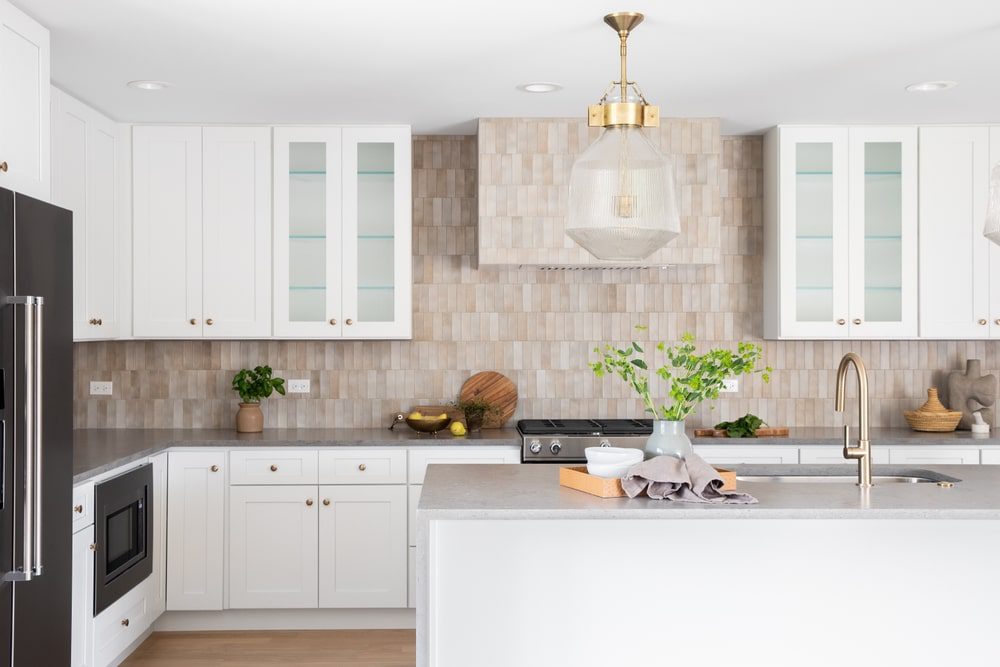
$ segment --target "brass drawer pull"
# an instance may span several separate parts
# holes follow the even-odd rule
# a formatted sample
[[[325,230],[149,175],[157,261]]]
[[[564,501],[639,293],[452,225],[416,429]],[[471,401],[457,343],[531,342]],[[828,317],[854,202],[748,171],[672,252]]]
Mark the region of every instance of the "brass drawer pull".
[[[325,499],[322,501],[324,506],[329,506],[331,503],[330,499]]]
[[[314,502],[311,498],[306,500],[306,505],[311,507],[314,503]]]
[[[346,320],[346,324],[349,326],[353,324],[353,320],[349,318],[347,319]]]
[[[75,513],[82,514],[84,509],[84,505],[77,505],[73,508]]]
[[[272,472],[276,472],[278,470],[278,466],[274,464],[273,463],[270,467],[270,469]]]
[[[337,324],[337,320],[332,318],[332,319],[329,320],[329,324],[334,326]]]
[[[93,318],[89,320],[89,324],[94,325],[101,326],[103,323],[102,319],[98,318]]]
[[[210,468],[211,472],[218,472],[219,470],[219,466],[213,464]]]
[[[979,321],[978,319],[978,324],[984,326],[988,323],[986,319],[980,319]]]
[[[197,324],[197,320],[195,318],[191,318],[188,322],[192,325],[196,325]]]
[[[130,623],[129,619],[127,618],[126,618],[121,621],[121,625],[125,627],[129,627]]]
[[[92,543],[89,545],[89,549],[92,551],[96,552],[97,548],[97,544],[96,543]]]
[[[846,324],[846,320],[843,318],[841,318],[836,321],[837,324],[842,326]]]
[[[211,326],[214,324],[214,320],[211,318],[210,318],[206,320],[206,324],[209,326]]]
[[[2,172],[6,173],[8,170],[8,165],[7,161],[2,161],[4,162],[0,162],[0,172]]]
[[[367,467],[366,464],[362,463],[358,465],[358,470],[363,472],[366,471]]]
[[[860,325],[862,324],[862,320],[860,318],[856,318],[851,322],[855,325]]]

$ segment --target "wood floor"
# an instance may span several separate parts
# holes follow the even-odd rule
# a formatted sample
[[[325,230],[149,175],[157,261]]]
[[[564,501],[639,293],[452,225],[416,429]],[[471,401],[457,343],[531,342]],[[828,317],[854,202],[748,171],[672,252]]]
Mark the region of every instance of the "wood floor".
[[[246,667],[284,665],[335,665],[339,667],[412,667],[415,663],[415,632],[411,630],[307,630],[301,631],[182,632],[158,632],[151,635],[123,664],[129,667],[171,667],[177,665],[188,667],[238,665]]]

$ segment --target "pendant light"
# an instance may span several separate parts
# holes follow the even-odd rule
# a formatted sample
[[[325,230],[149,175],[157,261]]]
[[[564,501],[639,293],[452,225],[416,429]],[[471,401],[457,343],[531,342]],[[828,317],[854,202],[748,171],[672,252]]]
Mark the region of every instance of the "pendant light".
[[[1000,245],[1000,162],[992,168],[990,183],[988,206],[986,216],[984,232],[985,237],[996,244]]]
[[[605,128],[599,138],[578,157],[571,170],[566,234],[598,259],[619,261],[642,260],[674,239],[681,230],[676,198],[673,166],[645,134],[644,128],[659,127],[659,108],[648,103],[639,87],[627,76],[627,37],[645,17],[637,12],[620,12],[606,15],[603,20],[617,32],[620,42],[620,79],[613,82],[599,102],[588,109],[588,126]]]

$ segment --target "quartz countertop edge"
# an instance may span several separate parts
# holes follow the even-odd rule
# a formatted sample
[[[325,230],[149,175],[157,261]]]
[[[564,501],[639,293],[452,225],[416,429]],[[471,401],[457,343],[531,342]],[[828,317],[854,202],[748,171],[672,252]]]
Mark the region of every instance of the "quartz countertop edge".
[[[268,429],[258,434],[241,434],[229,429],[78,429],[73,432],[74,466],[73,484],[78,485],[111,470],[173,448],[308,447],[320,448],[335,447],[471,447],[490,446],[521,447],[521,438],[513,428],[491,429],[461,437],[442,432],[435,437],[418,434],[403,425],[393,430],[384,429],[340,429],[334,428]]]
[[[558,466],[508,466],[484,465],[430,466],[427,471],[417,512],[421,525],[432,520],[657,519],[1000,519],[1000,466],[980,465],[905,466],[910,473],[924,468],[961,480],[947,488],[931,483],[882,483],[863,491],[852,483],[738,482],[737,489],[757,497],[758,504],[703,504],[653,500],[643,496],[635,498],[601,498],[558,485]],[[733,465],[738,474],[772,475],[793,474],[800,465]],[[856,475],[856,466],[836,465],[837,474]],[[898,466],[875,466],[876,476],[881,468],[902,468]]]

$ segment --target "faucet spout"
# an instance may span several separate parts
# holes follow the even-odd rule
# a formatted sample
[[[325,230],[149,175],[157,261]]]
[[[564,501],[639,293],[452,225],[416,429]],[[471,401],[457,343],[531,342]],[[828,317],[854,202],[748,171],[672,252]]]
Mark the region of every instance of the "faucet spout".
[[[869,438],[869,404],[867,371],[863,360],[855,353],[851,352],[845,355],[840,362],[837,373],[835,410],[842,413],[845,407],[846,381],[849,367],[853,365],[858,379],[859,421],[859,439],[856,447],[850,444],[849,426],[844,425],[844,447],[843,452],[844,458],[850,460],[855,459],[859,462],[858,485],[863,488],[872,487],[871,464],[871,446]]]

